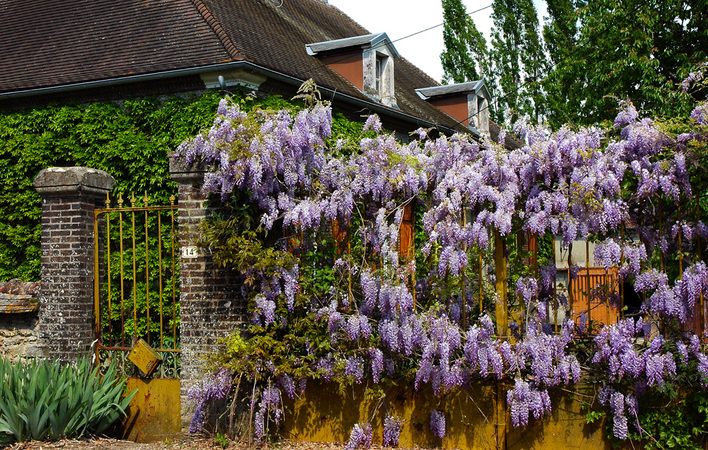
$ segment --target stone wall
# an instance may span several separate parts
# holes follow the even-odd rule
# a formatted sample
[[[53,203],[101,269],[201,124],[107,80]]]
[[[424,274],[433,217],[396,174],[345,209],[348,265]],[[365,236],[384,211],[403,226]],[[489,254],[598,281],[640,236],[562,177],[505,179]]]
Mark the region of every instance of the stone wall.
[[[38,335],[38,306],[39,282],[25,282],[18,280],[0,283],[0,355],[14,361],[22,356],[37,357],[46,356],[47,350],[45,343]]]
[[[539,419],[530,418],[529,426],[513,427],[506,403],[506,391],[512,386],[503,382],[490,382],[472,381],[466,391],[452,390],[438,397],[428,388],[415,391],[407,384],[395,386],[376,385],[367,380],[363,383],[340,390],[338,383],[308,382],[306,393],[293,400],[285,399],[285,411],[279,435],[294,442],[347,442],[355,424],[369,421],[373,430],[373,444],[382,444],[383,419],[388,414],[402,418],[404,422],[398,445],[402,448],[488,449],[524,450],[529,449],[612,449],[612,441],[606,437],[605,419],[601,419],[592,424],[586,422],[586,404],[596,397],[596,386],[581,382],[573,387],[573,391],[551,393],[552,414]],[[446,424],[445,436],[441,439],[434,436],[430,429],[430,412],[436,409],[444,412]],[[365,390],[373,387],[383,389],[385,396],[372,398]],[[629,443],[621,448],[632,448]]]

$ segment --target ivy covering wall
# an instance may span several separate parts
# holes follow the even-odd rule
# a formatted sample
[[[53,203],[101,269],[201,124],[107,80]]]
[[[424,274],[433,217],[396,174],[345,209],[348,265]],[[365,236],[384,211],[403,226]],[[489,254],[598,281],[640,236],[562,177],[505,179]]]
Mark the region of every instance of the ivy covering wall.
[[[168,170],[168,157],[180,143],[211,124],[219,101],[224,93],[211,91],[201,95],[175,96],[168,98],[145,98],[126,100],[119,102],[102,102],[85,105],[51,105],[18,112],[0,112],[0,282],[16,278],[29,281],[38,280],[40,275],[41,200],[31,183],[41,169],[54,166],[86,166],[106,171],[117,180],[113,195],[147,192],[152,204],[165,204],[176,191],[176,185],[171,181]],[[255,108],[300,108],[278,97],[259,98],[240,93],[231,95],[248,110]],[[340,132],[360,130],[362,125],[349,122],[340,116],[336,121]]]

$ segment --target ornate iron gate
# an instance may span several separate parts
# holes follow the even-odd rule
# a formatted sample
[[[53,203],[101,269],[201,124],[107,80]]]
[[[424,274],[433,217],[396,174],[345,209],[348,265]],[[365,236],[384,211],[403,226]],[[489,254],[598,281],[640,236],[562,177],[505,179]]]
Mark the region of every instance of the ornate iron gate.
[[[113,208],[109,197],[106,201],[106,208],[96,209],[94,217],[95,247],[95,273],[94,280],[96,345],[98,361],[116,360],[125,375],[155,378],[179,378],[180,366],[179,333],[179,259],[175,220],[175,196],[170,196],[170,206],[151,206],[146,195],[138,201],[133,194],[128,207],[120,196]],[[147,376],[128,360],[128,354],[142,338],[163,360],[154,373]]]

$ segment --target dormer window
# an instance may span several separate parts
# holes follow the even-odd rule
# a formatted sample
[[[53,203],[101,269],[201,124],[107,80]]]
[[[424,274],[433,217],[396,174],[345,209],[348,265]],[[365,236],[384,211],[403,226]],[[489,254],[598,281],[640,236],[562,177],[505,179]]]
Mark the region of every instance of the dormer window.
[[[369,97],[387,106],[397,108],[394,87],[394,60],[398,53],[385,33],[379,33],[305,45],[309,55],[316,56],[324,63],[341,75]]]
[[[380,97],[381,89],[381,81],[383,70],[384,60],[382,56],[378,55],[377,55],[376,59],[375,80],[376,86],[376,90]]]
[[[420,97],[468,127],[479,132],[480,136],[489,137],[489,109],[491,97],[483,81],[479,80],[471,82],[417,89],[416,92]]]

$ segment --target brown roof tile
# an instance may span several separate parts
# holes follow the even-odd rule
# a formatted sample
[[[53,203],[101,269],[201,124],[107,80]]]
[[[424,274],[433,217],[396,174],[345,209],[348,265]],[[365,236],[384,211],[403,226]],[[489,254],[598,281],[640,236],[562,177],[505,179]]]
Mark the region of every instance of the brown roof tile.
[[[205,65],[233,59],[218,36],[190,0],[122,0],[118,1],[98,0],[5,0],[0,3],[0,92],[51,86]]]
[[[307,54],[305,45],[370,34],[367,30],[355,22],[337,8],[319,0],[292,0],[283,2],[272,0],[203,0],[231,37],[242,55],[248,60],[270,69],[302,79],[312,78],[321,86],[364,100],[371,100],[353,85],[321,62],[318,58]],[[413,89],[432,86],[439,84],[404,58],[397,58],[395,62],[395,80],[397,104],[402,112],[436,124],[452,128],[465,129],[453,119],[418,97]]]

